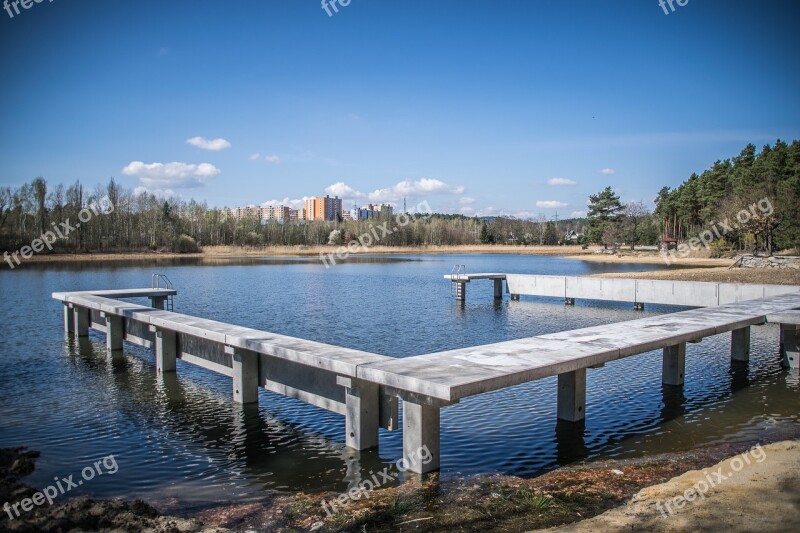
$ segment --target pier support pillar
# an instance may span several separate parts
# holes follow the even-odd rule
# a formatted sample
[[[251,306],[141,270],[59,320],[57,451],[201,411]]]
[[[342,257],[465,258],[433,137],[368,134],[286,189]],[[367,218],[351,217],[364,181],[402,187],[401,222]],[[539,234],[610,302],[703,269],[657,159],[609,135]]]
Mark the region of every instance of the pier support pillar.
[[[677,345],[666,347],[663,350],[662,383],[666,385],[679,386],[683,386],[685,379],[685,356],[686,344],[682,343]]]
[[[750,357],[750,348],[751,344],[750,340],[751,332],[750,326],[732,331],[731,342],[731,359],[735,361],[748,362]]]
[[[150,299],[151,307],[156,309],[163,310],[165,309],[165,303],[168,297],[162,296],[154,296],[149,298]]]
[[[124,329],[124,322],[121,316],[107,314],[103,312],[101,315],[106,320],[106,343],[108,351],[118,351],[123,349]]]
[[[88,337],[89,323],[89,308],[74,307],[74,321],[75,335],[78,337]]]
[[[585,419],[586,383],[586,369],[584,368],[571,372],[564,373],[558,375],[558,398],[557,403],[558,419],[571,422],[577,422]]]
[[[72,305],[65,302],[63,306],[64,314],[64,326],[65,336],[71,336],[75,331],[74,311],[71,306]]]
[[[379,388],[378,384],[347,377],[337,376],[337,383],[346,388],[346,445],[350,448],[361,451],[378,448],[380,406],[379,399]]]
[[[157,372],[162,373],[174,373],[176,370],[176,362],[178,349],[177,344],[177,334],[173,331],[156,328],[152,328],[155,334],[155,348]]]
[[[796,373],[800,372],[800,326],[789,324],[780,324],[782,343],[782,363],[784,368],[787,368]]]
[[[233,398],[236,403],[243,404],[258,403],[258,382],[259,378],[258,357],[258,353],[248,350],[226,346],[224,351],[232,356],[233,384]]]
[[[503,298],[503,294],[502,290],[503,286],[503,279],[493,279],[494,297],[495,300],[500,300]]]
[[[405,469],[418,474],[422,474],[438,470],[440,466],[440,407],[423,405],[403,400],[403,456]],[[429,459],[426,463],[422,459]]]
[[[574,306],[575,304],[575,298],[572,298],[569,297],[565,298],[565,305],[570,306]]]

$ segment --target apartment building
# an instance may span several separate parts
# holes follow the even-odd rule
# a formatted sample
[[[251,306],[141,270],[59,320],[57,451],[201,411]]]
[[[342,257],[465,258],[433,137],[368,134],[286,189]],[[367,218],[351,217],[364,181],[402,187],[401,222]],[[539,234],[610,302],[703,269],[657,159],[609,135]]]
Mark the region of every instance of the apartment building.
[[[342,221],[342,200],[337,197],[326,196],[324,197],[307,198],[305,206],[306,220],[311,221]]]

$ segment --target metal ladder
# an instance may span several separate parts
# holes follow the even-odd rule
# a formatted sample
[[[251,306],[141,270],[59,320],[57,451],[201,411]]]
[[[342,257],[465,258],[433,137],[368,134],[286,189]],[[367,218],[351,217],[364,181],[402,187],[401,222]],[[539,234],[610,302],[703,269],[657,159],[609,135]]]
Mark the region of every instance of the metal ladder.
[[[153,289],[175,289],[172,283],[166,275],[157,273],[152,273],[151,284]],[[165,302],[165,310],[170,311],[174,311],[174,307],[173,296],[169,294]]]
[[[462,265],[457,264],[451,269],[451,296],[459,297],[461,296],[462,284],[456,283],[452,278],[454,276],[458,276],[466,274],[466,266],[462,264]]]

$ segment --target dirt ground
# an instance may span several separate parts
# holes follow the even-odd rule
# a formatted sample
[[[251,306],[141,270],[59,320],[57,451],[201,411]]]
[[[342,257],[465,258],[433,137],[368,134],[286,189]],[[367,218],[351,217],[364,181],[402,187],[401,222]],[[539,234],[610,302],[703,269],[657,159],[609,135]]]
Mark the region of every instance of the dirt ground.
[[[714,268],[675,268],[668,270],[648,272],[624,273],[612,273],[596,274],[592,277],[649,279],[735,283],[777,284],[790,285],[800,285],[800,270],[788,270],[716,267]]]
[[[656,532],[672,532],[681,531],[772,532],[800,531],[800,440],[775,443],[763,447],[763,452],[730,458],[706,469],[690,471],[663,483],[640,490],[626,505],[613,509],[593,518],[565,526],[546,530],[552,532],[639,531]],[[718,485],[709,488],[709,479]],[[720,473],[727,478],[722,479],[714,473]]]

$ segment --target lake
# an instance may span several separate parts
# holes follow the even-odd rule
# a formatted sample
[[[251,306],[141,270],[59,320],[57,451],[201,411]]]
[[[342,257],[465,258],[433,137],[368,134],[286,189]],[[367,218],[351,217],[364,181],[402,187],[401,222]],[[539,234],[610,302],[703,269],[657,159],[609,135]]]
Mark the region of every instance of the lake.
[[[35,471],[25,482],[39,488],[113,453],[119,465],[118,473],[96,477],[69,493],[105,497],[142,498],[162,509],[195,509],[216,503],[262,497],[269,491],[343,491],[361,473],[379,470],[401,457],[402,433],[381,431],[379,451],[358,453],[343,447],[345,418],[262,390],[258,407],[240,407],[231,402],[230,379],[178,361],[178,376],[157,376],[153,352],[126,344],[123,357],[108,358],[103,334],[92,333],[87,341],[64,340],[61,304],[50,298],[53,291],[148,287],[153,271],[168,275],[178,290],[174,311],[395,357],[403,357],[639,318],[681,308],[648,305],[646,312],[635,312],[631,304],[580,301],[572,308],[555,299],[523,297],[519,302],[493,302],[491,282],[470,283],[466,304],[454,301],[449,283],[441,278],[456,264],[466,264],[468,271],[571,275],[648,270],[655,266],[605,264],[538,256],[489,255],[361,257],[326,269],[317,259],[168,260],[164,261],[33,264],[0,272],[0,288],[4,304],[0,310],[0,447],[25,446],[42,452]],[[550,378],[467,399],[442,411],[442,476],[501,473],[528,476],[581,460],[635,457],[730,441],[759,439],[798,421],[798,379],[779,368],[777,327],[753,327],[751,364],[731,365],[727,334],[687,346],[686,385],[682,390],[661,387],[661,351],[617,361],[588,373],[586,426],[556,423],[556,379]]]

